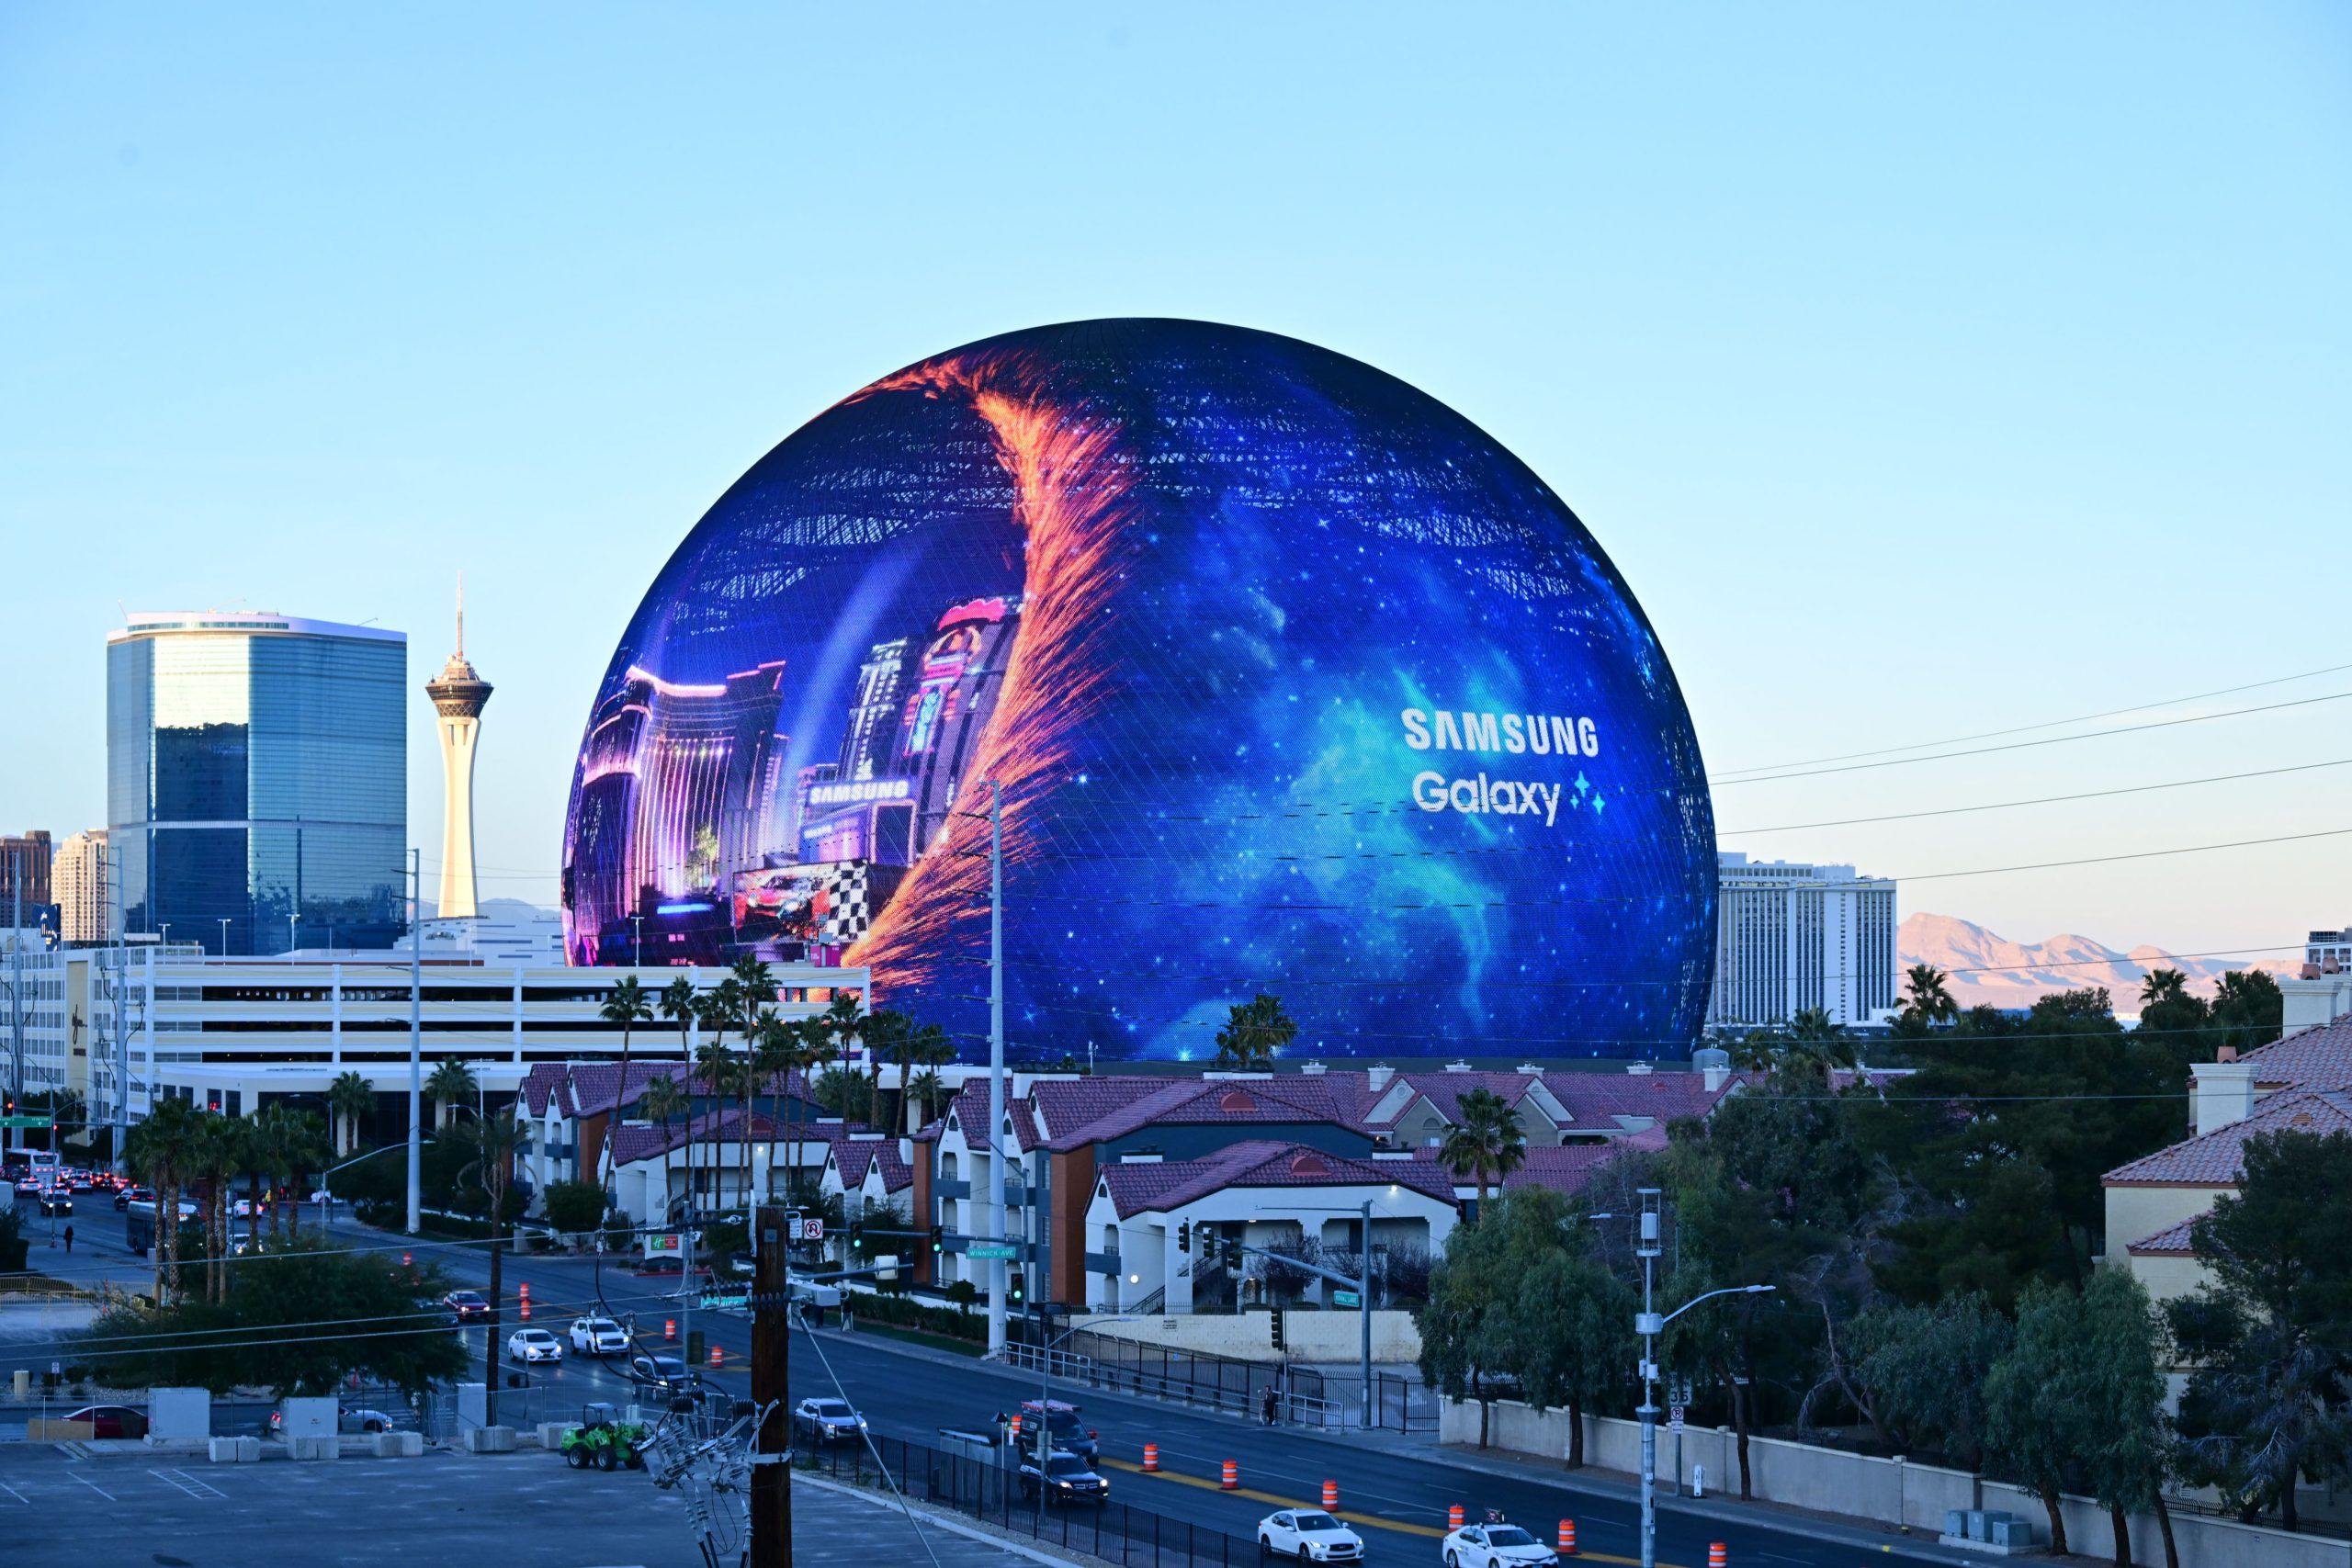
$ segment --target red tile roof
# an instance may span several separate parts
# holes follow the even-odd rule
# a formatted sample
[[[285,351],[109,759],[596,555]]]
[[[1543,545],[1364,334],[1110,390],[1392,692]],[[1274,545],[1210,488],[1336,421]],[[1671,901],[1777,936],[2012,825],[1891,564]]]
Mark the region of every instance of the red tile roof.
[[[2190,1233],[2200,1215],[2190,1218],[2130,1245],[2127,1250],[2132,1256],[2195,1256]]]
[[[895,1142],[885,1138],[859,1138],[838,1141],[831,1149],[843,1188],[853,1190],[861,1187],[872,1167],[880,1166],[885,1192],[896,1192],[912,1185],[912,1169],[900,1158]]]
[[[2303,1031],[2246,1054],[2243,1059],[2255,1064],[2257,1086],[2333,1089],[2352,1087],[2352,1016]]]
[[[975,1139],[974,1130],[987,1128],[989,1089],[985,1077],[967,1079],[948,1108],[970,1142],[987,1143],[985,1133]],[[1029,1106],[1023,1100],[1007,1099],[1006,1111],[1014,1131],[1019,1150],[1025,1153],[1038,1146],[1043,1141]],[[938,1134],[928,1125],[923,1131],[932,1135],[922,1141],[933,1141]]]
[[[659,1125],[625,1123],[616,1129],[612,1140],[616,1165],[659,1156],[684,1146],[690,1135],[707,1144],[716,1140],[721,1150],[719,1165],[741,1162],[741,1134],[736,1130],[742,1120],[740,1109],[731,1109],[696,1117],[690,1122],[675,1122],[666,1129]],[[755,1112],[750,1122],[750,1137],[755,1141],[775,1141],[782,1135],[779,1123],[773,1122],[763,1114]]]
[[[1581,1191],[1602,1167],[1633,1150],[1654,1151],[1667,1148],[1669,1139],[1661,1126],[1604,1142],[1528,1146],[1523,1166],[1503,1177],[1499,1190],[1506,1192],[1532,1186],[1547,1188],[1572,1196]],[[1476,1197],[1477,1184],[1475,1179],[1455,1177],[1445,1171],[1457,1195]],[[1424,1146],[1413,1150],[1416,1160],[1443,1171],[1437,1164],[1438,1149]]]
[[[1123,1162],[1107,1167],[1101,1174],[1121,1218],[1147,1210],[1170,1211],[1214,1193],[1236,1188],[1294,1189],[1398,1185],[1450,1203],[1454,1196],[1446,1175],[1419,1161],[1357,1159],[1339,1156],[1301,1144],[1251,1139],[1233,1145],[1196,1160]]]
[[[2109,1171],[2103,1179],[2105,1185],[2233,1185],[2242,1174],[2244,1144],[2256,1135],[2290,1130],[2311,1132],[2323,1135],[2336,1132],[2352,1132],[2352,1092],[2284,1090],[2260,1102],[2253,1115]]]

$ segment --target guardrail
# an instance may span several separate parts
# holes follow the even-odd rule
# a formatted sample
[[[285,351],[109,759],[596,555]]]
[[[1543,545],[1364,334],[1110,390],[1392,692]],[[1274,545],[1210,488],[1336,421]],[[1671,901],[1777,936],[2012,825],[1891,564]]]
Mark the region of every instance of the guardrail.
[[[1276,1419],[1289,1424],[1334,1428],[1360,1425],[1361,1408],[1281,1384],[1272,1365],[1257,1369],[1264,1375],[1233,1384],[1172,1376],[1115,1362],[1101,1361],[1080,1353],[1010,1342],[1005,1348],[1007,1363],[1031,1371],[1044,1367],[1046,1375],[1106,1392],[1127,1393],[1256,1418],[1263,1418],[1265,1392],[1274,1390]],[[1249,1368],[1254,1364],[1236,1362],[1232,1366]]]

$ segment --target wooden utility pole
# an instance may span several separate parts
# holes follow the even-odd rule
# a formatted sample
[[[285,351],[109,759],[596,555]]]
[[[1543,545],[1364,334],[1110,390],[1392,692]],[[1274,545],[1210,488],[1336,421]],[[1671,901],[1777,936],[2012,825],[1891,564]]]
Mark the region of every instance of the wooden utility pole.
[[[791,1430],[787,1404],[789,1314],[788,1211],[781,1205],[762,1205],[755,1210],[755,1261],[751,1363],[751,1397],[756,1404],[773,1407],[754,1436],[752,1450],[755,1456],[782,1456],[790,1441]],[[779,1461],[752,1465],[750,1495],[751,1562],[763,1568],[790,1568],[792,1559],[789,1466]]]

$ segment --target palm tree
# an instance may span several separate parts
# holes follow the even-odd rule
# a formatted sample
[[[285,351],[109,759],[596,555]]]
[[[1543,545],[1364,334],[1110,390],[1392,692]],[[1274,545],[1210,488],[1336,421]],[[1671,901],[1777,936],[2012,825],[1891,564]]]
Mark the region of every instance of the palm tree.
[[[1447,1131],[1437,1157],[1458,1179],[1468,1175],[1476,1180],[1481,1215],[1486,1211],[1490,1187],[1525,1164],[1527,1145],[1515,1111],[1491,1091],[1480,1087],[1460,1097],[1460,1121]]]
[[[668,1144],[673,1125],[681,1115],[691,1116],[691,1100],[675,1077],[666,1075],[650,1080],[639,1100],[639,1114],[659,1124],[662,1127],[664,1145]],[[661,1218],[666,1218],[669,1203],[667,1171],[668,1158],[666,1151],[663,1156],[664,1181]]]
[[[784,1104],[788,1104],[790,1077],[799,1048],[797,1026],[777,1016],[773,1010],[763,1010],[751,1053],[751,1077],[766,1089],[769,1100],[771,1145],[776,1141]],[[773,1149],[766,1198],[773,1197],[775,1160]],[[787,1164],[786,1178],[788,1186],[790,1170]]]
[[[876,1123],[893,1138],[907,1133],[905,1111],[912,1076],[918,1066],[953,1059],[953,1049],[947,1041],[944,1030],[936,1024],[912,1025],[910,1021],[892,1047],[899,1072],[889,1121]],[[936,1073],[931,1075],[936,1088]]]
[[[2188,978],[2184,973],[2171,968],[2157,968],[2151,971],[2144,979],[2140,999],[2145,1009],[2187,999]]]
[[[514,1155],[528,1133],[510,1107],[459,1129],[456,1136],[473,1150],[474,1157],[458,1172],[461,1182],[469,1177],[480,1184],[490,1200],[490,1310],[486,1343],[486,1425],[497,1425],[503,1232],[505,1224],[503,1203],[511,1182]]]
[[[635,975],[629,975],[618,981],[599,1010],[600,1020],[621,1029],[622,1042],[619,1061],[619,1085],[616,1097],[612,1120],[616,1129],[628,1099],[631,1031],[636,1023],[651,1021],[655,1015],[653,998]],[[603,1145],[596,1179],[610,1197],[612,1183],[612,1137],[609,1131]]]
[[[161,1287],[159,1294],[176,1301],[180,1291],[179,1244],[180,1201],[194,1164],[198,1115],[188,1102],[172,1096],[154,1104],[146,1117],[130,1130],[125,1150],[127,1163],[133,1175],[156,1191],[158,1223],[155,1241]]]
[[[944,1083],[935,1069],[927,1066],[915,1073],[906,1085],[903,1094],[914,1097],[921,1106],[921,1122],[925,1125],[936,1116],[935,1107],[944,1091]]]
[[[866,1013],[859,1032],[868,1057],[863,1121],[871,1128],[884,1127],[881,1061],[887,1054],[904,1069],[904,1049],[911,1035],[912,1021],[901,1012],[886,1009]]]
[[[228,1249],[228,1195],[232,1175],[241,1162],[238,1125],[217,1111],[208,1110],[196,1115],[188,1162],[199,1188],[200,1218],[208,1253],[206,1300],[218,1303],[225,1296],[225,1270],[221,1262]]]
[[[360,1119],[373,1109],[375,1095],[370,1080],[355,1070],[346,1070],[333,1080],[327,1092],[328,1104],[336,1122],[336,1157],[346,1157],[353,1152],[358,1140]]]
[[[283,1234],[283,1203],[277,1201],[278,1189],[291,1178],[288,1144],[292,1134],[294,1113],[282,1102],[256,1110],[247,1120],[246,1133],[249,1178],[249,1197],[252,1201],[249,1235],[257,1240],[261,1216],[259,1183],[266,1179],[272,1200],[268,1204],[270,1235],[274,1242]]]
[[[1906,1003],[1905,1011],[1921,1022],[1931,1024],[1948,1022],[1958,1016],[1959,1007],[1948,989],[1948,976],[1931,964],[1921,963],[1907,967],[1905,983]]]
[[[1247,1071],[1270,1070],[1274,1054],[1293,1042],[1298,1028],[1277,998],[1261,992],[1249,1002],[1230,1006],[1227,1023],[1220,1029],[1216,1038],[1218,1050],[1215,1066]]]
[[[278,1147],[286,1166],[292,1201],[288,1204],[287,1224],[289,1235],[298,1235],[301,1194],[310,1173],[329,1164],[333,1159],[324,1122],[316,1112],[281,1107],[273,1109],[283,1113],[285,1120],[278,1137]],[[273,1209],[273,1227],[275,1231],[277,1211]]]
[[[747,1208],[751,1201],[752,1106],[758,1084],[750,1062],[755,1049],[758,1021],[763,1012],[772,1017],[778,989],[769,964],[749,953],[736,959],[727,978],[736,986],[734,1021],[743,1041],[743,1069],[738,1076],[743,1117],[740,1128],[741,1175],[741,1188]]]
[[[844,1055],[849,1043],[856,1037],[865,1019],[860,998],[852,993],[837,993],[824,1012],[806,1020],[801,1027],[802,1122],[805,1129],[806,1107],[815,1097],[815,1088],[819,1076]],[[801,1139],[796,1137],[793,1149],[794,1162],[787,1173],[787,1201],[792,1182],[798,1175],[797,1155]]]
[[[436,1129],[447,1129],[454,1120],[457,1107],[465,1100],[476,1098],[480,1089],[479,1083],[468,1062],[453,1058],[439,1063],[425,1081],[424,1088],[436,1103]]]
[[[709,1151],[709,1184],[713,1209],[724,1209],[719,1176],[721,1154],[718,1107],[734,1092],[738,1057],[727,1048],[717,1032],[698,1048],[693,1076],[711,1107],[705,1116],[704,1134],[699,1140]],[[690,1142],[697,1139],[693,1117],[688,1123],[690,1171],[694,1151]]]
[[[676,1024],[680,1037],[680,1060],[689,1059],[693,1027],[701,1016],[699,1005],[700,995],[691,978],[682,976],[668,984],[659,993],[656,1005],[662,1018]]]

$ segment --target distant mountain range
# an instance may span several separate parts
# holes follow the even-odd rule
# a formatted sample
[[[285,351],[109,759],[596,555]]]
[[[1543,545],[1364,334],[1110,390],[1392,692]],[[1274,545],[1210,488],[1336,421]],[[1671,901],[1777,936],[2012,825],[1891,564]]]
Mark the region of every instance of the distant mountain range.
[[[2179,957],[2150,943],[2121,952],[2082,935],[2063,933],[2039,942],[2016,942],[1962,918],[1919,912],[1903,919],[1897,934],[1901,964],[1930,964],[1949,975],[1948,989],[1962,1006],[2028,1007],[2047,992],[2106,987],[2118,1013],[2136,1014],[2142,984],[2152,968],[2173,968],[2188,976],[2193,991],[2211,996],[2220,974],[2250,966],[2289,975],[2300,968],[2301,953],[2241,960]]]

